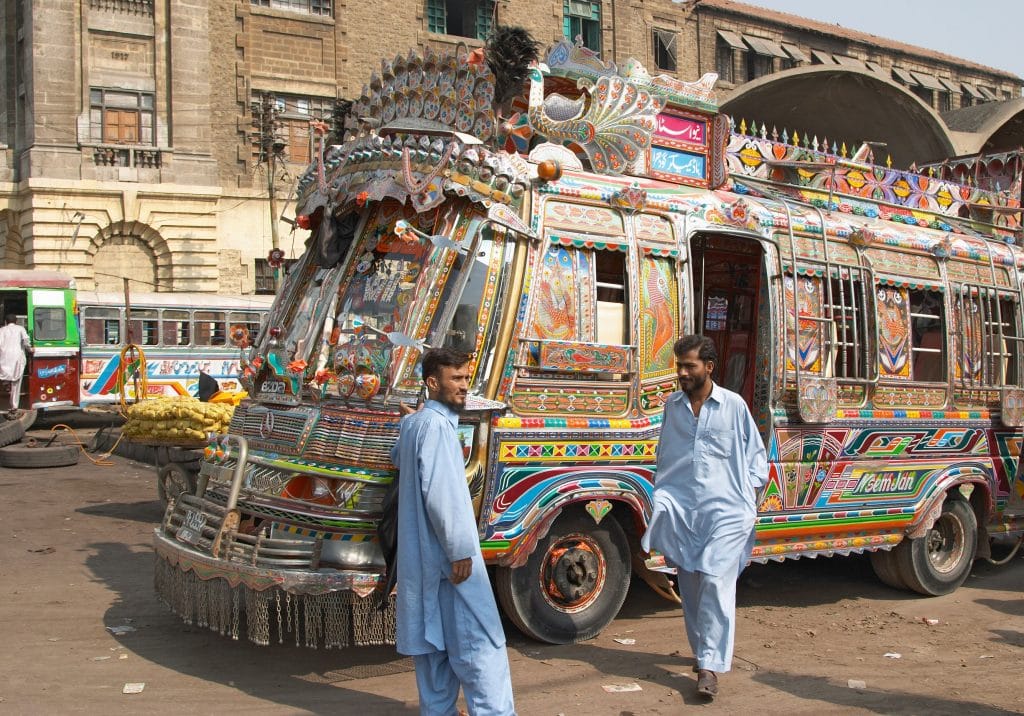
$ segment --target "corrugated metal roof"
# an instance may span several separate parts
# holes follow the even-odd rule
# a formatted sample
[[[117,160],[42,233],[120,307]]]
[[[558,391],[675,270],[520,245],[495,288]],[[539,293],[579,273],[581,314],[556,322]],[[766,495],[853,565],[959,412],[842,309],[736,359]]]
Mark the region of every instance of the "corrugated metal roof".
[[[983,99],[985,98],[972,83],[962,82],[961,85],[966,92],[974,99]]]
[[[879,74],[885,74],[885,70],[883,66],[875,62],[870,61],[866,61],[865,64],[869,70]]]
[[[927,73],[914,71],[910,73],[917,79],[921,86],[933,90],[944,91],[944,85],[940,84],[937,78]]]
[[[983,95],[985,99],[992,100],[998,100],[998,97],[993,91],[986,87],[979,85],[978,88],[979,92]]]
[[[719,29],[717,32],[718,36],[722,39],[734,49],[747,50],[746,46],[740,38],[739,35],[731,31]]]
[[[798,46],[782,42],[781,47],[795,62],[808,63],[810,60]]]
[[[766,56],[784,58],[789,57],[781,48],[778,44],[771,40],[755,36],[743,35],[743,39],[755,53]]]
[[[920,84],[910,72],[893,66],[892,70],[892,74],[901,82],[909,86],[917,86]]]
[[[959,84],[955,81],[939,77],[938,80],[950,93],[955,94],[960,94],[961,90]]]
[[[843,55],[833,55],[833,59],[840,65],[859,69],[866,69],[865,63],[861,60],[857,58]]]
[[[830,53],[815,49],[811,49],[811,56],[819,63],[828,65],[836,63],[835,61]]]

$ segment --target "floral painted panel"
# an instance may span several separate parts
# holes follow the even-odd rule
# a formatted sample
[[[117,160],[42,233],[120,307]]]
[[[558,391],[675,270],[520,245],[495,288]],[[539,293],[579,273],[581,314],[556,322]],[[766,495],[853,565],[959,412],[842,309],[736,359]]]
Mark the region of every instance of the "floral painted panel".
[[[907,287],[887,286],[877,286],[877,299],[879,348],[879,368],[881,377],[907,379],[911,378],[911,322],[908,292]]]

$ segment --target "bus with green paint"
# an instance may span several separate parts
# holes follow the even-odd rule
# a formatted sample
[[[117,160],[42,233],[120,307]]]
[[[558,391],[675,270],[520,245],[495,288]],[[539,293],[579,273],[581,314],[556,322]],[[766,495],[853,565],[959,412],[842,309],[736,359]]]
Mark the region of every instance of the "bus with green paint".
[[[79,399],[80,338],[76,315],[76,287],[74,278],[56,271],[42,270],[5,270],[0,270],[0,316],[13,314],[28,333],[33,351],[27,362],[26,377],[22,380],[18,406],[25,410],[31,410],[78,406]]]

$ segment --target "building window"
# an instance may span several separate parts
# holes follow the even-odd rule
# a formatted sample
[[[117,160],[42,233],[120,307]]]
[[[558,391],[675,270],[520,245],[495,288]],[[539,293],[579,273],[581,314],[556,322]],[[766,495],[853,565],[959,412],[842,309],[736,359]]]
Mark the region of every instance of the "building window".
[[[274,270],[266,259],[256,259],[254,268],[255,288],[255,294],[262,295],[274,295],[276,292],[276,287],[274,274]],[[292,266],[296,263],[297,259],[285,259],[284,264],[279,270],[282,277],[290,271]]]
[[[321,16],[330,17],[333,15],[332,8],[333,0],[250,0],[252,5],[281,9]]]
[[[918,85],[910,88],[913,93],[924,101],[928,106],[933,106],[934,94],[932,89]]]
[[[964,91],[960,96],[960,104],[961,108],[973,106],[974,100],[970,93]]]
[[[939,104],[939,111],[950,111],[952,108],[952,95],[948,92],[940,92],[938,96]]]
[[[486,40],[490,33],[495,4],[493,0],[427,0],[427,14],[428,28],[429,32]]]
[[[90,137],[92,141],[110,144],[154,144],[153,122],[154,116],[154,96],[150,93],[94,88],[90,90]]]
[[[676,47],[677,33],[672,30],[653,29],[653,36],[654,60],[656,66],[660,69],[675,73],[677,69]]]
[[[719,37],[716,43],[716,70],[721,81],[733,83],[734,78],[733,47],[725,40]]]
[[[278,122],[280,126],[280,137],[285,145],[283,152],[284,158],[289,162],[301,164],[309,164],[314,153],[313,140],[309,122],[315,120],[326,121],[330,119],[335,101],[333,98],[309,97],[275,94],[274,98]]]
[[[601,3],[584,0],[563,0],[563,34],[569,41],[575,41],[577,37],[581,38],[584,46],[597,53],[601,53]]]
[[[746,80],[749,81],[772,73],[773,69],[772,57],[763,55],[753,52],[746,52],[745,56]]]

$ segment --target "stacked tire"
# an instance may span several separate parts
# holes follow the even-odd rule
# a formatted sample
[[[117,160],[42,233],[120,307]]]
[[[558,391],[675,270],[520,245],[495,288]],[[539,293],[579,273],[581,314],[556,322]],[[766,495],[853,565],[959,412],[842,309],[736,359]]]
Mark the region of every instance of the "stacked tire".
[[[0,427],[0,467],[9,468],[47,468],[69,466],[77,464],[80,456],[80,446],[53,442],[49,443],[38,441],[34,438],[23,440],[26,431],[35,420],[36,411],[23,411],[17,418],[3,422]]]

